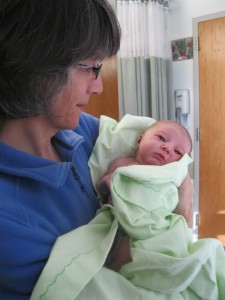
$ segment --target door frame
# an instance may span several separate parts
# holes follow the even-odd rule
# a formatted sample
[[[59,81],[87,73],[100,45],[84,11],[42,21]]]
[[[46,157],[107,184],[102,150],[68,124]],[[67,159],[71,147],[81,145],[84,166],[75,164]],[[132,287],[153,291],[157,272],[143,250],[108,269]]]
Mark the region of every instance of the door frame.
[[[213,19],[225,17],[225,11],[215,13],[195,18],[194,17],[192,21],[193,31],[193,84],[194,116],[193,122],[194,134],[193,146],[194,158],[194,168],[193,172],[194,180],[194,187],[195,193],[194,191],[193,210],[193,226],[194,238],[198,240],[198,229],[199,207],[199,184],[200,162],[200,147],[199,143],[200,131],[200,113],[199,104],[200,100],[199,93],[199,53],[198,48],[199,50],[198,38],[199,34],[198,30],[198,26],[200,22],[208,21]]]

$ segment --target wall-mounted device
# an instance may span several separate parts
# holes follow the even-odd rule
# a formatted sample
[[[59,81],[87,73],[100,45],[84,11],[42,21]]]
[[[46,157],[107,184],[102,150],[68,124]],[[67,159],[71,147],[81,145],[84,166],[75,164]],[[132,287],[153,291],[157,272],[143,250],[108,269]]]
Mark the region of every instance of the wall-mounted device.
[[[185,117],[186,120],[187,116],[190,112],[190,101],[189,90],[185,89],[178,89],[180,90],[175,90],[174,96],[175,98],[176,117],[176,120],[179,122],[181,122],[180,117],[181,119],[181,116]]]

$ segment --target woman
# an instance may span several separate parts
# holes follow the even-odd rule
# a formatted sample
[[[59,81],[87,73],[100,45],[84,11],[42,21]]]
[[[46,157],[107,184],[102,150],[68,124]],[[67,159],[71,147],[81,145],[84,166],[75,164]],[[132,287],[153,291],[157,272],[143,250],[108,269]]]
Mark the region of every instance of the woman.
[[[88,103],[90,95],[102,93],[102,83],[99,74],[102,60],[116,54],[119,48],[120,32],[117,20],[106,0],[34,0],[30,1],[18,0],[0,0],[0,78],[0,194],[0,299],[28,299],[37,280],[47,260],[53,245],[58,236],[89,222],[94,216],[99,206],[92,185],[87,163],[98,133],[99,120],[82,113],[84,106]]]

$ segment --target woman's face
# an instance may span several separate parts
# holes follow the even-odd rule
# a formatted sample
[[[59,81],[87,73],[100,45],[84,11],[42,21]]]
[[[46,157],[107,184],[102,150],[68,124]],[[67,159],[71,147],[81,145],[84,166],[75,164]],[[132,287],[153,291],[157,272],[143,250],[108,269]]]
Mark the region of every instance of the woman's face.
[[[99,75],[96,80],[95,73],[91,70],[87,70],[82,68],[74,67],[69,69],[68,79],[67,83],[53,101],[52,106],[52,113],[50,117],[50,121],[53,126],[57,129],[71,129],[75,128],[78,124],[80,115],[83,110],[85,106],[89,101],[89,97],[93,94],[98,94],[102,93],[103,89],[101,78]],[[81,63],[92,66],[96,66],[99,64],[94,60],[86,60]]]

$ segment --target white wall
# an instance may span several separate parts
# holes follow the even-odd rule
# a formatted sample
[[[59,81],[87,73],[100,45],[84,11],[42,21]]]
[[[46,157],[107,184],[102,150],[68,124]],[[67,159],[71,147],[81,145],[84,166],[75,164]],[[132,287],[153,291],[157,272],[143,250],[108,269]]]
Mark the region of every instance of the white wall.
[[[174,40],[193,36],[193,18],[201,17],[202,16],[216,13],[218,12],[225,11],[225,0],[169,0],[170,14],[171,40]],[[191,111],[190,115],[184,125],[186,126],[190,133],[194,142],[194,131],[193,120],[194,116],[193,81],[193,59],[175,62],[172,63],[172,85],[170,88],[172,96],[175,89],[189,89],[190,93],[191,107]],[[108,0],[115,10],[116,4],[116,0]]]
[[[193,18],[199,17],[223,11],[225,11],[225,0],[170,0],[170,16],[171,36],[171,40],[174,40],[193,36]],[[190,93],[191,105],[191,113],[187,121],[186,126],[190,132],[193,138],[194,137],[193,120],[194,116],[193,83],[193,59],[175,62],[172,63],[173,81],[173,90],[180,89],[189,89]]]
[[[200,18],[200,17],[217,13],[225,12],[225,0],[170,0],[170,16],[171,36],[171,40],[174,40],[193,36],[193,18]],[[173,62],[172,65],[173,90],[180,89],[189,89],[190,93],[191,107],[191,112],[185,125],[189,131],[195,144],[195,140],[196,134],[194,134],[194,113],[196,116],[196,112],[194,112],[194,95],[197,95],[194,92],[194,59],[187,60],[175,62]],[[195,187],[194,209],[194,213],[198,213],[198,178],[194,179]],[[196,168],[196,163],[198,164],[199,157],[193,153],[193,155],[195,162],[195,170]],[[194,174],[194,166],[192,163],[192,167],[189,171],[192,178]],[[197,239],[198,235],[198,228],[194,226],[194,232]],[[195,74],[195,80],[197,75],[199,74]]]

